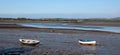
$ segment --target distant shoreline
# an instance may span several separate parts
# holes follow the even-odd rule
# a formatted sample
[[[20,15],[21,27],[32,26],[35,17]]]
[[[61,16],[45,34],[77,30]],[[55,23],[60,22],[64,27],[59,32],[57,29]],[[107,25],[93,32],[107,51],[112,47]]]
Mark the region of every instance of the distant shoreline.
[[[46,18],[36,19],[22,18],[1,18],[0,16],[0,22],[39,22],[37,23],[41,22],[45,23],[43,22],[53,22],[66,23],[70,23],[76,25],[87,25],[100,26],[119,26],[120,28],[120,18],[112,18],[110,19],[100,18],[86,19],[70,19],[56,18]]]
[[[82,25],[85,26],[83,25],[87,26],[85,25],[92,26],[113,26],[120,27],[120,22],[84,22],[80,23],[72,23],[75,25]]]
[[[86,30],[82,30],[68,29],[62,29],[48,28],[42,28],[30,27],[22,26],[15,24],[0,24],[0,29],[19,29],[23,30],[34,31],[43,32],[47,32],[60,33],[66,33],[71,34],[84,33],[115,33],[113,32],[100,31]]]
[[[120,22],[78,22],[80,23],[76,22],[78,23],[72,22],[46,22],[42,21],[44,22],[29,22],[32,23],[68,23],[72,25],[77,25],[82,26],[80,25],[85,26],[83,25],[87,26],[85,25],[90,26],[113,26],[120,27]],[[17,20],[16,22],[10,22],[12,21],[8,22],[4,21],[5,22],[0,22],[1,23],[15,23],[13,24],[17,23]],[[23,22],[22,23],[26,23],[26,21],[21,21]],[[22,22],[18,22],[19,23],[21,23]],[[2,24],[0,24],[0,25],[4,25]],[[29,23],[28,21],[27,23]]]
[[[45,32],[60,32],[65,33],[63,32],[71,33],[67,31],[75,32],[76,34],[76,31],[78,32],[77,33],[82,32],[102,32],[100,31],[91,31],[93,30],[90,31],[86,30],[88,31],[85,30],[68,30],[70,29],[66,30],[67,29],[63,30],[65,29],[60,29],[46,28],[39,28],[27,27],[16,24],[17,22],[20,23],[18,22],[24,23],[25,22],[30,23],[28,22],[33,23],[31,22],[36,23],[42,23],[40,22],[45,23],[47,22],[48,24],[49,22],[56,23],[68,23],[73,25],[82,26],[113,26],[120,27],[120,21],[119,23],[120,20],[108,20],[96,19],[92,19],[88,20],[87,18],[87,20],[83,20],[71,19],[27,19],[23,18],[17,19],[11,19],[7,18],[9,19],[0,19],[1,25],[0,23],[0,28],[5,29],[3,28],[12,29],[25,29],[34,31],[35,30],[39,30]],[[2,23],[6,23],[7,24],[2,24]],[[11,23],[13,24],[10,24]]]

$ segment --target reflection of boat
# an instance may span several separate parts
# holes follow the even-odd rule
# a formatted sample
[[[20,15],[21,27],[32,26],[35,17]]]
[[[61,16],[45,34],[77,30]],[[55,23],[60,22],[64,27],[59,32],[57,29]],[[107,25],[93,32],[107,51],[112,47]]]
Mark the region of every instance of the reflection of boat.
[[[88,50],[96,50],[96,46],[94,45],[81,45],[81,48]]]
[[[29,55],[29,53],[26,52],[28,52],[32,51],[34,49],[32,48],[27,48],[22,47],[18,48],[11,48],[0,50],[0,55],[27,55],[26,54]]]
[[[20,42],[24,44],[33,45],[39,44],[40,41],[36,40],[28,39],[19,39]]]
[[[78,42],[81,44],[90,45],[95,45],[96,43],[96,41],[94,40],[81,40],[81,38]]]
[[[83,52],[84,52],[83,55],[96,55],[96,46],[94,45],[80,45]]]

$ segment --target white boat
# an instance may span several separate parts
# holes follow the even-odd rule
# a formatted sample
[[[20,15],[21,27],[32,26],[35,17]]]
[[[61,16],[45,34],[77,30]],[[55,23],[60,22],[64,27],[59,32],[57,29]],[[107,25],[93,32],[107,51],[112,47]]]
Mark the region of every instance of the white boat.
[[[94,40],[80,40],[78,41],[80,44],[91,45],[96,45],[96,41]]]
[[[39,44],[40,41],[38,40],[26,39],[19,39],[20,42],[24,44],[33,45]]]

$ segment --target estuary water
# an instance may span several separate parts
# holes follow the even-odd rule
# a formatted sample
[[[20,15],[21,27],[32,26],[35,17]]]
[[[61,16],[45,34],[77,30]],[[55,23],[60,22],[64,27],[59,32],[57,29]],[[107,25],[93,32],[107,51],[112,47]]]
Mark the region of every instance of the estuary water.
[[[97,31],[111,32],[118,33],[120,33],[120,27],[112,26],[98,26],[84,25],[76,25],[69,23],[56,23],[58,22],[54,23],[56,22],[44,23],[35,23],[31,22],[19,23],[18,22],[16,23],[17,22],[13,23],[9,22],[11,23],[7,22],[0,22],[0,24],[15,24],[23,26],[31,27],[42,28],[48,28],[61,29],[69,29],[80,30],[84,30]]]
[[[93,26],[85,25],[87,26],[83,25],[85,26],[81,25],[75,25],[67,23],[16,23],[19,25],[30,27],[43,28],[49,28],[62,29],[69,29],[82,30],[86,30],[99,31],[111,32],[120,33],[120,27],[110,26]]]

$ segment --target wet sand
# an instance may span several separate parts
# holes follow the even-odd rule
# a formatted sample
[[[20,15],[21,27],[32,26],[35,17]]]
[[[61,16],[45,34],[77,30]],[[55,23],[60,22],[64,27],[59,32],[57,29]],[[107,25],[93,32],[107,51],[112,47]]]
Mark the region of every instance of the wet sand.
[[[1,24],[0,27],[0,50],[12,48],[22,48],[20,47],[29,48],[33,48],[33,50],[29,52],[28,53],[28,54],[33,55],[119,55],[120,49],[119,50],[120,46],[119,42],[120,38],[120,34],[118,33],[101,32],[93,31],[74,30],[70,30],[56,29],[49,29],[37,28],[25,27],[19,26],[15,24]],[[20,38],[24,38],[35,39],[40,40],[40,44],[36,46],[32,46],[26,45],[21,44],[18,39]],[[81,45],[78,43],[78,39],[90,39],[95,40],[97,41],[97,45],[95,46]]]

